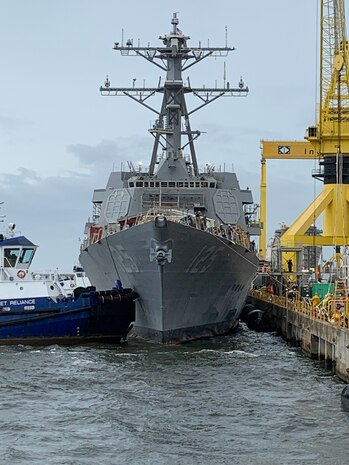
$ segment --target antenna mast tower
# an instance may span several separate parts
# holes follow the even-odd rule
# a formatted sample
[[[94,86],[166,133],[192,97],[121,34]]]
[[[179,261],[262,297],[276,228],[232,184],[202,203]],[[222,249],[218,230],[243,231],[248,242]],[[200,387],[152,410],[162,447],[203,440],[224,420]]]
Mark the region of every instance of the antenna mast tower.
[[[131,39],[127,40],[126,45],[115,43],[113,48],[125,56],[140,56],[161,69],[167,74],[164,84],[159,80],[158,87],[135,87],[135,81],[132,88],[112,87],[108,78],[100,89],[102,95],[116,96],[125,95],[136,101],[155,113],[157,117],[154,126],[149,131],[155,138],[149,170],[149,175],[155,175],[155,164],[160,163],[156,174],[157,178],[168,177],[170,172],[172,179],[180,178],[184,172],[188,175],[187,163],[182,155],[185,147],[189,146],[191,159],[189,163],[192,167],[194,176],[199,176],[199,170],[193,141],[199,137],[200,132],[191,130],[189,116],[198,110],[222,96],[246,96],[249,92],[241,79],[237,88],[231,88],[224,78],[224,87],[200,88],[191,87],[189,81],[184,86],[182,73],[195,64],[208,57],[224,57],[235,48],[226,47],[201,47],[188,47],[187,42],[190,37],[186,36],[178,28],[179,21],[175,12],[172,19],[172,29],[170,33],[159,38],[163,42],[163,47],[134,46]],[[159,111],[149,105],[148,99],[158,93],[164,94],[160,111]],[[189,111],[185,101],[185,95],[190,93],[199,98],[200,104],[195,108]],[[158,151],[160,146],[166,155],[159,163],[158,157]],[[187,141],[182,144],[182,135],[187,136]],[[182,118],[184,123],[182,130]]]

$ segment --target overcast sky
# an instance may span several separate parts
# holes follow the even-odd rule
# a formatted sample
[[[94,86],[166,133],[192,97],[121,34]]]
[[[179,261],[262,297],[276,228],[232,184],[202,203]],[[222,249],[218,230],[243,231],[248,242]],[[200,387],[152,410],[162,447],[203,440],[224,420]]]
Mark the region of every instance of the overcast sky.
[[[170,32],[174,7],[180,20],[179,28],[191,38],[189,45],[205,44],[225,46],[225,26],[228,30],[228,45],[237,47],[226,59],[208,59],[191,68],[191,85],[196,86],[222,84],[225,60],[228,80],[234,86],[242,76],[250,91],[248,98],[222,98],[192,116],[192,129],[204,131],[196,147],[200,167],[209,162],[228,167],[234,166],[242,188],[249,186],[253,191],[255,201],[259,203],[260,163],[260,139],[283,139],[302,140],[307,127],[314,124],[317,98],[317,18],[318,0],[222,0],[216,4],[200,0],[168,2],[157,0],[122,2],[114,0],[30,0],[0,0],[1,9],[0,136],[2,163],[0,186],[4,226],[14,221],[20,231],[40,247],[33,267],[69,271],[77,261],[85,222],[91,213],[93,189],[105,187],[110,171],[126,161],[149,163],[153,138],[147,131],[155,117],[152,113],[126,97],[100,97],[99,89],[107,74],[113,86],[132,86],[133,79],[152,87],[157,85],[161,71],[141,58],[124,57],[112,50],[113,42],[120,41],[123,28],[125,39],[133,38],[135,43],[157,45],[159,36]],[[311,176],[313,161],[273,161],[267,164],[268,198],[268,238],[282,221],[290,225],[322,188],[320,183],[315,184]],[[189,99],[189,108],[198,103]]]

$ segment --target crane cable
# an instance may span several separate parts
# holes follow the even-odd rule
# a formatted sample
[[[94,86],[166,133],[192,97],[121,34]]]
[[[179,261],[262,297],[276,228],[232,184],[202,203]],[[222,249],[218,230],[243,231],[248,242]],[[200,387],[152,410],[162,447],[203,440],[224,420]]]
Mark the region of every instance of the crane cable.
[[[319,2],[316,2],[316,14],[315,37],[316,50],[315,57],[315,77],[314,81],[315,85],[314,94],[314,121],[317,121],[317,109],[318,95],[317,95],[319,87],[318,88],[319,82],[318,70],[319,62],[319,45],[320,41],[319,34]],[[315,256],[314,264],[316,264],[316,247],[315,243],[316,229],[316,214],[315,201],[317,197],[317,188],[316,179],[317,178],[313,177],[313,248]],[[315,157],[313,163],[313,167],[315,173],[318,169],[319,157]]]

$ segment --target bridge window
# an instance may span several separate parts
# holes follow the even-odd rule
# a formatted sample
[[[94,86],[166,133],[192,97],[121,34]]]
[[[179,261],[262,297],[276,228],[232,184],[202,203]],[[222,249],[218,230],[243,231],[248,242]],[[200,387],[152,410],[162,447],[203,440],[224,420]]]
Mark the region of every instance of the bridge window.
[[[24,264],[29,264],[31,261],[34,254],[34,249],[29,249],[23,248],[23,250],[21,252],[19,260],[19,263]]]
[[[18,258],[20,249],[18,248],[5,248],[4,251],[4,266],[7,267],[15,267],[17,259]]]

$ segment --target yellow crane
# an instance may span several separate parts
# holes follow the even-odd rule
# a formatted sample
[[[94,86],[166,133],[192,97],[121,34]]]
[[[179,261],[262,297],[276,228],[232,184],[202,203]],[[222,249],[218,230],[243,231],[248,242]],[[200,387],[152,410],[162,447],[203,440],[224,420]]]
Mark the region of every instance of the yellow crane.
[[[323,190],[317,197],[281,236],[281,247],[284,251],[282,261],[286,263],[290,256],[290,251],[306,245],[313,246],[334,246],[338,255],[341,247],[349,245],[349,88],[348,45],[346,34],[344,0],[320,0],[321,7],[320,30],[320,99],[318,119],[317,124],[308,128],[304,142],[291,142],[287,141],[273,142],[262,141],[261,211],[262,232],[259,250],[261,259],[266,257],[266,158],[319,158],[319,168],[312,176],[323,181]],[[323,214],[323,236],[310,236],[305,234],[319,216]]]

